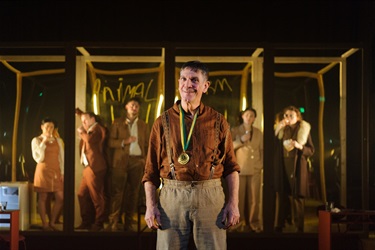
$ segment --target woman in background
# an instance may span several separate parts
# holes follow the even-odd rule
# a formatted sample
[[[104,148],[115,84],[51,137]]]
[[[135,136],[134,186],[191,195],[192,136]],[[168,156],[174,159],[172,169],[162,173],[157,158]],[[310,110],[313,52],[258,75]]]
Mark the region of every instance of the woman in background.
[[[308,168],[307,159],[313,155],[315,150],[310,133],[311,125],[303,119],[299,109],[294,106],[289,106],[283,109],[283,118],[279,123],[275,124],[275,135],[279,142],[278,147],[275,151],[275,190],[277,193],[276,207],[277,207],[275,222],[275,232],[282,232],[286,217],[289,199],[290,197],[291,201],[293,220],[297,232],[304,232],[304,198],[309,194],[308,179]]]
[[[241,124],[239,126],[232,128],[232,135],[237,161],[241,168],[240,176],[239,195],[239,207],[241,218],[241,220],[237,231],[248,232],[262,232],[262,224],[260,216],[260,203],[261,181],[261,175],[263,167],[263,135],[261,131],[253,125],[257,115],[256,110],[252,108],[248,108],[241,112],[240,120]]]
[[[56,122],[50,118],[46,118],[41,121],[41,126],[42,134],[33,138],[31,145],[32,147],[32,154],[33,158],[37,163],[34,178],[34,190],[38,195],[38,211],[40,215],[42,223],[42,229],[45,231],[57,231],[55,223],[57,218],[59,215],[63,205],[63,187],[64,165],[64,153],[63,140],[59,137],[54,136],[55,126],[56,128]],[[47,221],[47,215],[48,211],[47,206],[51,205],[48,198],[50,193],[54,194],[54,205],[51,211],[51,217],[48,223]]]

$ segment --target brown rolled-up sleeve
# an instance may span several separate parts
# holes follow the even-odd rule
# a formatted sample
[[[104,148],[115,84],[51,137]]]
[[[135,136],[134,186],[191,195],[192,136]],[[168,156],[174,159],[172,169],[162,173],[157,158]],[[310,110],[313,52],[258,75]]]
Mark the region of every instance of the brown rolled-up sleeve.
[[[160,116],[154,123],[151,130],[149,141],[148,151],[145,165],[145,169],[144,174],[142,179],[142,183],[149,181],[153,183],[157,188],[161,182],[160,178],[161,154],[163,145],[162,144],[162,139],[163,135],[162,134],[163,130]]]

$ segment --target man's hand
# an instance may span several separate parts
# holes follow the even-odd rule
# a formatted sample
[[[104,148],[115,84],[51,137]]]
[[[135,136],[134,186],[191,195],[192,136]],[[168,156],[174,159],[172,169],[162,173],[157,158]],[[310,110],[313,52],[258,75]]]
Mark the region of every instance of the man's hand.
[[[223,218],[222,222],[224,226],[224,229],[228,229],[232,226],[234,226],[238,224],[239,223],[240,215],[238,205],[236,205],[232,203],[227,203],[224,209],[223,214]]]
[[[147,206],[145,216],[145,220],[149,228],[154,230],[159,229],[161,229],[160,215],[160,211],[159,210],[156,206],[150,207]]]

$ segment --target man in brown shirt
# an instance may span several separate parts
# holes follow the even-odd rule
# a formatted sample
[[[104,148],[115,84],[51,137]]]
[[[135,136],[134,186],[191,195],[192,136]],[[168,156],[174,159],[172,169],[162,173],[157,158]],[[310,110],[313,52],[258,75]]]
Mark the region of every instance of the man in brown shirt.
[[[121,207],[124,205],[125,218],[124,231],[136,231],[136,223],[134,217],[139,201],[139,196],[141,184],[141,180],[144,172],[145,158],[147,151],[149,135],[149,127],[143,120],[138,117],[141,103],[140,98],[134,97],[125,102],[126,117],[121,117],[114,120],[110,128],[109,146],[113,151],[113,163],[110,169],[111,186],[110,195],[110,203],[109,224],[106,231],[118,231],[118,223],[122,215]]]
[[[209,89],[208,70],[205,64],[198,61],[190,61],[181,66],[179,82],[179,90],[181,99],[165,112],[154,122],[149,141],[149,146],[143,179],[146,196],[146,208],[145,220],[149,228],[157,229],[157,249],[187,249],[191,232],[193,233],[195,244],[198,249],[226,249],[226,229],[238,223],[239,219],[238,199],[239,173],[240,168],[236,161],[229,125],[223,116],[213,109],[201,103],[201,97]],[[228,188],[228,196],[225,203],[225,197],[222,186],[221,177],[225,178]],[[158,201],[157,203],[156,191],[162,182]]]
[[[103,230],[105,218],[105,197],[104,190],[105,178],[107,170],[107,159],[104,149],[106,137],[106,130],[101,124],[97,122],[97,116],[92,112],[85,112],[80,115],[82,126],[77,129],[77,131],[81,139],[80,143],[81,161],[84,167],[82,175],[82,179],[77,194],[79,202],[82,222],[76,229],[88,229],[94,231],[99,231]]]

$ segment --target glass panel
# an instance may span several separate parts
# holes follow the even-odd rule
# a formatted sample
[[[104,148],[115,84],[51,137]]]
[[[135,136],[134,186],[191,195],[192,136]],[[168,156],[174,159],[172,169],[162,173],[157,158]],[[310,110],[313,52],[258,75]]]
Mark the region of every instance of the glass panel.
[[[2,96],[0,103],[1,135],[0,139],[1,149],[0,159],[1,165],[0,181],[4,185],[11,183],[23,188],[19,195],[22,202],[30,203],[30,212],[28,204],[22,203],[14,205],[28,208],[21,211],[22,220],[20,225],[21,230],[34,229],[42,229],[42,223],[38,211],[39,195],[33,191],[33,184],[37,162],[32,158],[31,141],[42,133],[41,126],[41,120],[47,117],[55,120],[59,130],[61,138],[64,138],[64,125],[65,81],[65,64],[64,49],[58,48],[1,48],[0,55],[2,62],[0,66],[0,89]],[[53,197],[47,204],[47,206],[55,203]],[[25,192],[25,186],[31,190],[31,192]],[[60,172],[58,165],[55,170]]]
[[[140,106],[137,123],[140,124],[141,120],[150,128],[163,109],[164,103],[164,48],[100,48],[80,47],[76,49],[82,54],[77,57],[77,78],[86,84],[77,87],[77,107],[84,111],[92,111],[99,117],[103,125],[107,130],[109,138],[105,146],[108,160],[108,174],[105,178],[105,183],[110,184],[106,188],[107,203],[103,209],[109,209],[108,225],[105,217],[106,224],[102,225],[103,221],[84,221],[85,214],[81,215],[77,199],[75,209],[75,227],[82,225],[82,229],[89,229],[95,223],[107,230],[114,231],[123,231],[120,225],[125,219],[123,204],[132,205],[136,208],[134,215],[127,218],[125,224],[132,220],[132,230],[137,230],[137,217],[138,205],[144,206],[144,192],[140,180],[133,184],[135,176],[128,171],[118,172],[117,169],[132,169],[126,165],[130,162],[129,158],[123,162],[121,157],[128,157],[131,153],[128,144],[125,140],[129,139],[131,131],[121,127],[122,130],[112,129],[112,125],[115,119],[123,119],[120,125],[133,123],[125,109],[125,105],[132,97],[140,98]],[[140,203],[128,199],[124,201],[125,186],[132,187],[139,184]],[[77,149],[75,181],[77,194],[81,184],[82,176],[85,172],[80,161],[79,153]],[[123,154],[119,155],[120,144],[119,140],[123,140]],[[138,131],[146,137],[148,146],[148,131]],[[115,187],[115,183],[122,182],[124,187]],[[81,121],[77,118],[76,123],[77,127],[81,127]],[[79,136],[75,147],[80,150]],[[116,214],[117,204],[120,210],[118,219]],[[141,134],[136,134],[139,145]],[[144,163],[141,167],[143,172]],[[115,134],[115,130],[120,134]],[[144,156],[148,152],[143,152]]]
[[[276,49],[275,54],[274,115],[290,104],[294,105],[302,112],[303,118],[312,125],[311,135],[315,146],[315,153],[309,160],[309,195],[306,200],[305,211],[312,215],[305,220],[305,232],[315,232],[317,225],[315,214],[316,208],[322,206],[325,201],[332,201],[337,205],[350,206],[361,203],[361,168],[346,168],[346,162],[356,165],[355,156],[359,154],[359,147],[350,143],[346,144],[346,92],[358,91],[357,83],[361,81],[360,73],[362,59],[358,49]],[[40,122],[44,117],[49,116],[57,121],[60,135],[63,139],[65,122],[63,107],[65,100],[65,48],[0,48],[0,90],[3,95],[0,101],[0,139],[1,153],[0,182],[20,182],[20,185],[33,181],[36,167],[36,163],[32,157],[30,144],[33,137],[41,133]],[[79,47],[77,55],[77,92],[76,103],[79,108],[97,113],[108,129],[116,117],[124,116],[124,102],[131,97],[139,97],[142,101],[140,116],[151,127],[153,122],[164,108],[164,48],[116,48],[112,47],[90,48]],[[210,69],[211,86],[207,94],[203,98],[203,102],[224,114],[232,127],[239,124],[238,116],[240,111],[250,105],[258,111],[255,125],[263,131],[263,81],[262,76],[263,68],[262,48],[176,48],[175,88],[166,91],[173,91],[178,99],[178,83],[179,69],[184,62],[198,59],[206,63]],[[41,229],[41,222],[37,210],[37,196],[34,191],[28,199],[30,203],[30,224],[25,227]],[[77,149],[75,165],[76,192],[81,180],[82,167]],[[81,222],[78,202],[76,200],[74,221],[76,226]],[[77,118],[75,126],[80,127],[81,122]],[[358,195],[346,197],[346,193],[355,193]],[[347,117],[359,117],[356,113]],[[345,176],[351,176],[349,184]],[[80,147],[78,138],[76,148]],[[288,226],[287,231],[293,228]],[[345,154],[350,150],[351,154]]]
[[[307,171],[306,176],[308,185],[305,186],[307,193],[305,197],[305,232],[317,232],[317,222],[316,209],[323,208],[326,201],[334,202],[338,208],[346,205],[346,184],[345,177],[346,169],[345,160],[346,142],[345,138],[346,130],[345,126],[346,116],[346,97],[347,63],[358,50],[349,48],[340,50],[277,50],[275,60],[275,88],[274,92],[275,116],[279,112],[283,113],[283,109],[291,105],[295,106],[301,114],[304,121],[308,122],[311,126],[310,132],[315,149],[315,153],[307,159]],[[295,207],[291,201],[291,207],[286,209],[291,213],[286,213],[285,218],[292,218],[291,223],[285,223],[284,231],[288,232],[296,230],[296,223],[292,224],[297,215]]]
[[[263,127],[262,72],[263,73],[261,56],[263,49],[257,48],[202,48],[196,49],[178,48],[176,54],[176,99],[179,99],[178,81],[182,64],[191,60],[199,60],[205,63],[209,69],[209,79],[211,83],[206,95],[203,95],[202,100],[204,104],[213,108],[225,116],[232,129],[232,140],[238,141],[244,125],[251,127],[252,122],[242,120],[241,112],[250,107],[256,109],[257,115],[253,127],[258,129],[259,133],[251,143],[245,142],[242,147],[236,149],[236,154],[243,172],[240,176],[240,204],[241,222],[236,227],[232,227],[228,232],[261,232],[263,228],[262,222],[263,218],[262,213],[262,171],[253,170],[256,168],[262,168],[261,158],[259,161],[248,160],[262,155],[260,144],[263,139],[262,133]],[[251,210],[250,205],[251,193],[257,194],[258,200]],[[255,189],[250,191],[250,173],[254,171],[252,180],[260,183],[251,186]],[[227,193],[226,181],[223,181],[223,186],[226,193]],[[252,164],[250,168],[249,161],[258,165],[255,168]],[[251,222],[249,224],[250,218],[250,214],[252,214]]]

